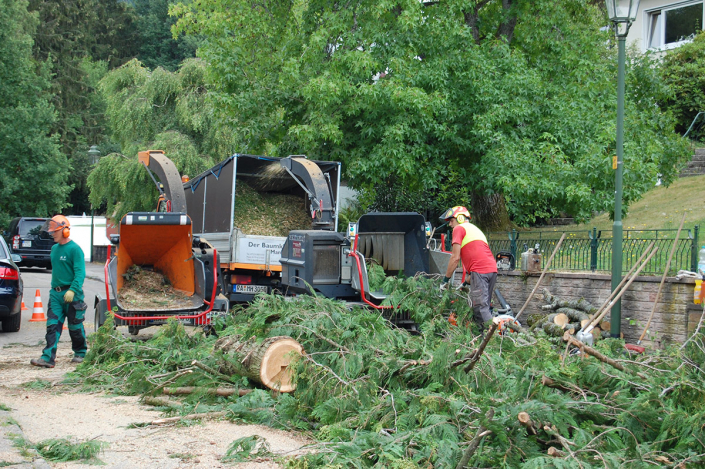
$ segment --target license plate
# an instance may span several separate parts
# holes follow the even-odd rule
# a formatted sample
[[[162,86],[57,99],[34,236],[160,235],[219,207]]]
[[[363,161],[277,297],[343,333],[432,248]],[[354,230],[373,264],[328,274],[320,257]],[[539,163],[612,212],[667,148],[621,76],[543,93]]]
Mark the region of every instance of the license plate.
[[[235,285],[235,293],[243,293],[254,294],[262,292],[265,293],[267,292],[267,287],[262,285],[241,285],[237,284],[239,285]]]
[[[31,240],[23,240],[22,243],[22,247],[24,248],[33,246]]]

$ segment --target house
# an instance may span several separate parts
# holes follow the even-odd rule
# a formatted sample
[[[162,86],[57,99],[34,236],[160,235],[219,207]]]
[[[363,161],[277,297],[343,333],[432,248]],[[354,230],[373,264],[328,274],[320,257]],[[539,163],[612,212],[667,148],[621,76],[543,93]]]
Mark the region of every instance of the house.
[[[627,45],[636,46],[640,51],[645,52],[649,50],[656,51],[665,51],[676,47],[688,41],[703,28],[704,20],[704,0],[641,0],[636,19],[632,25],[627,38]]]

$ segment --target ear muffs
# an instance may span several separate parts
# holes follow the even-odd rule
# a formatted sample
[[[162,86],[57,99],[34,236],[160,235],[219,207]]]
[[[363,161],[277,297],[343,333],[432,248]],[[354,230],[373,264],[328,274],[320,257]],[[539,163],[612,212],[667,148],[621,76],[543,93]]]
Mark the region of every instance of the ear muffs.
[[[62,230],[62,234],[63,238],[68,238],[70,235],[70,228],[68,227],[64,227]]]
[[[456,219],[459,224],[462,224],[466,222],[467,220],[465,216],[465,215],[460,214],[456,216]]]

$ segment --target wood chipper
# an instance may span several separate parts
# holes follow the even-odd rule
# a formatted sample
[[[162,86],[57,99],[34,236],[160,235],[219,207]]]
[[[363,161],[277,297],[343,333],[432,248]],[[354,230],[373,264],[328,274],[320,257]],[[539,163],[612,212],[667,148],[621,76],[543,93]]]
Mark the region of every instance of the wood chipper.
[[[187,324],[199,326],[208,326],[214,314],[229,311],[228,299],[221,295],[221,284],[218,254],[216,250],[192,235],[191,219],[184,213],[132,212],[124,216],[120,223],[119,235],[111,235],[111,243],[117,247],[115,254],[109,254],[105,267],[106,296],[97,295],[95,301],[95,325],[96,331],[105,321],[107,311],[113,311],[116,326],[127,326],[130,334],[137,334],[140,329],[164,323],[171,318],[175,318]],[[146,286],[139,284],[140,279],[155,279],[161,279],[157,283],[138,290],[138,294],[129,296],[131,289]],[[140,272],[150,272],[158,275],[138,277]]]

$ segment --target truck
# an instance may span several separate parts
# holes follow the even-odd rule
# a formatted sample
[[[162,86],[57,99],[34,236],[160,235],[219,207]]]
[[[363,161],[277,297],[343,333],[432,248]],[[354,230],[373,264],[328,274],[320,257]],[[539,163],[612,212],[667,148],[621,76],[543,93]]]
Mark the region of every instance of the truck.
[[[117,325],[128,325],[132,333],[174,317],[190,324],[208,326],[213,315],[228,310],[232,303],[248,303],[258,294],[276,292],[291,296],[310,293],[361,304],[377,309],[401,326],[413,328],[413,322],[388,306],[382,306],[385,294],[371,290],[367,277],[367,260],[374,259],[389,275],[404,274],[410,276],[420,272],[439,273],[445,270],[449,254],[430,250],[428,239],[430,227],[422,215],[412,212],[365,214],[345,232],[337,232],[341,165],[337,162],[313,161],[302,155],[292,155],[284,158],[239,154],[233,155],[192,179],[182,178],[171,160],[160,149],[139,152],[139,160],[149,172],[160,193],[157,210],[153,212],[128,213],[120,223],[120,234],[110,240],[117,248],[117,255],[106,262],[106,297],[96,297],[96,328],[104,322],[106,311],[113,309]],[[188,271],[185,290],[194,295],[193,309],[155,312],[128,310],[119,301],[122,277],[132,264],[149,265],[163,272],[173,284],[184,268]],[[283,195],[285,201],[293,200],[306,217],[306,227],[291,230],[283,236],[254,233],[245,227],[249,220],[235,216],[248,201],[239,195],[238,186],[245,186],[260,192]],[[254,211],[250,217],[267,219],[268,214]],[[156,258],[156,251],[165,253],[167,259]]]

